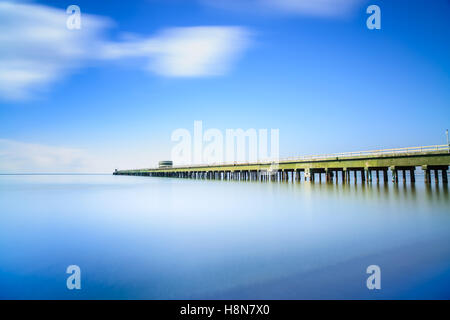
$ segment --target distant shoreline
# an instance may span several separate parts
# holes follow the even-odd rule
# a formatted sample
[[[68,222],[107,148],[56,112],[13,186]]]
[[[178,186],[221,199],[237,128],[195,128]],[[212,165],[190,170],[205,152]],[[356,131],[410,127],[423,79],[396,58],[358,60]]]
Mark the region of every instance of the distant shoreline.
[[[111,175],[111,173],[0,173],[0,176],[5,175]]]

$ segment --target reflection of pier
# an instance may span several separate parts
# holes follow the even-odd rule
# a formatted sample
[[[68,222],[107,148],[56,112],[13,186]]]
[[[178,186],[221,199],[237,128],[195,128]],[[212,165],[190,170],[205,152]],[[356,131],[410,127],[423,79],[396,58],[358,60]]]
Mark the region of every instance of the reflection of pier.
[[[157,168],[145,169],[121,170],[113,172],[117,175],[126,175],[220,180],[259,181],[322,181],[322,175],[327,182],[340,181],[347,183],[353,180],[355,182],[359,180],[363,183],[382,180],[388,182],[388,170],[394,183],[398,183],[400,178],[406,182],[408,172],[410,182],[415,183],[415,171],[418,166],[423,170],[426,183],[430,183],[433,175],[437,183],[440,176],[444,184],[448,183],[447,172],[450,161],[450,149],[448,145],[432,146],[354,152],[283,159],[277,161],[265,161],[250,163],[229,163],[206,165],[179,166],[175,167],[167,166]]]

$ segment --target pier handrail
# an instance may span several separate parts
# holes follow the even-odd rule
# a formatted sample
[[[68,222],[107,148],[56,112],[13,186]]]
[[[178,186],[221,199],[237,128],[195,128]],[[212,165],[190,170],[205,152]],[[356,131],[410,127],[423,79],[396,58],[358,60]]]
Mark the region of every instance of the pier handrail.
[[[398,148],[382,149],[374,150],[358,151],[337,153],[317,155],[311,155],[303,156],[261,160],[253,162],[243,161],[226,162],[202,164],[193,164],[176,166],[172,167],[175,169],[180,168],[210,167],[223,166],[252,165],[290,162],[307,161],[315,161],[326,160],[332,158],[352,157],[361,156],[370,156],[393,155],[417,153],[437,151],[446,151],[450,152],[450,145],[433,145],[431,146],[408,147]],[[125,171],[141,171],[159,169],[157,168],[138,169],[124,170]]]

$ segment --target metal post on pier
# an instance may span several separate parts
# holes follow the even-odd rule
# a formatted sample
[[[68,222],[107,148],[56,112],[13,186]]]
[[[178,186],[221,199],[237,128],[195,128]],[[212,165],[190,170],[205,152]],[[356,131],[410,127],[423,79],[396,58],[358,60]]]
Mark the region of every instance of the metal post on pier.
[[[446,129],[446,137],[447,141],[448,153],[450,153],[450,149],[449,136],[448,129]]]

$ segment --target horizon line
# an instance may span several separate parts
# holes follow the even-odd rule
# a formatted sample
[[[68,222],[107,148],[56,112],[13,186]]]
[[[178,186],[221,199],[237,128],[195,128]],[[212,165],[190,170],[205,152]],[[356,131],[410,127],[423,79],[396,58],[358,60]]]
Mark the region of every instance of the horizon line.
[[[0,173],[0,175],[107,175],[112,174],[107,172],[102,173],[98,172],[100,173],[73,173],[55,172],[31,172],[27,173]]]

